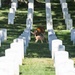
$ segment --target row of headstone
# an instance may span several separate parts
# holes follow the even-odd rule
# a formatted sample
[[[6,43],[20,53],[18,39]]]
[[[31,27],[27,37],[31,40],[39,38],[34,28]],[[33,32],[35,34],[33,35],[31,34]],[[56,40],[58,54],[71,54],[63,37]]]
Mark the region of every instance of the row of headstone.
[[[46,20],[47,30],[49,30],[53,29],[53,23],[51,11],[51,5],[50,0],[45,0],[46,13]]]
[[[10,44],[10,48],[6,49],[5,52],[5,56],[0,57],[0,75],[19,75],[19,65],[22,65],[22,59],[24,59],[24,43],[23,39],[14,39],[12,43]]]
[[[0,74],[3,75],[19,75],[18,72],[19,74],[18,70],[19,72],[19,67],[17,63],[16,65],[16,62],[12,59],[14,58],[9,56],[9,58],[6,56],[2,56],[4,57],[0,57]]]
[[[55,34],[54,30],[48,30],[48,37],[49,47],[49,51],[50,49],[52,59],[54,60],[55,56],[55,52],[59,51],[63,49],[65,50],[65,46],[63,44],[62,40],[58,39],[56,35]]]
[[[71,30],[73,26],[73,19],[72,21],[71,16],[68,12],[68,3],[67,5],[66,0],[60,0],[62,10],[63,16],[63,17],[65,20],[66,28],[67,30]]]
[[[26,54],[26,50],[29,45],[30,39],[31,39],[30,36],[30,29],[26,28],[23,32],[19,37],[19,38],[24,40],[24,54]]]
[[[15,14],[16,10],[18,6],[17,2],[18,4],[18,0],[12,0],[11,7],[9,10],[8,17],[8,24],[14,24]]]
[[[49,30],[48,33],[49,49],[51,52],[51,56],[54,62],[55,72],[56,75],[74,75],[75,74],[74,61],[70,59],[69,58],[69,54],[66,50],[65,52],[65,46],[63,44],[62,40],[58,39],[57,38],[54,31],[53,30]],[[73,38],[74,37],[70,38],[73,39]],[[72,35],[74,35],[73,33]]]
[[[55,71],[55,75],[74,75],[75,74],[74,61],[70,59],[69,58],[69,54],[66,50],[65,52],[65,46],[63,44],[62,40],[58,39],[57,38],[54,31],[53,30],[49,30],[48,33],[49,49],[51,52],[51,56],[54,62]],[[74,35],[73,33],[72,35]],[[71,39],[73,39],[72,37]]]
[[[55,74],[58,75],[75,75],[75,71],[74,62],[73,60],[69,58],[69,53],[67,51],[61,50],[63,51],[59,51],[55,52],[55,57],[54,61],[55,67]]]
[[[14,42],[10,44],[10,48],[5,50],[5,56],[4,57],[0,57],[0,67],[1,65],[0,70],[0,75],[19,75],[19,65],[22,65],[22,60],[23,60],[26,53],[26,50],[28,46],[28,44],[30,40],[30,27],[26,27],[26,28],[21,35],[17,38],[12,41]],[[10,8],[10,12],[12,13],[12,17],[9,18],[14,19],[15,13],[13,12],[17,11],[13,8]],[[10,16],[11,16],[11,15],[10,14]],[[13,24],[13,23],[12,22],[12,24]],[[27,24],[28,24],[28,23],[27,22]],[[29,24],[30,24],[30,23],[29,22]]]
[[[57,39],[57,38],[53,29],[49,30],[48,31],[48,36],[49,48],[50,52],[52,49],[52,40]]]
[[[13,42],[10,44],[10,48],[9,48],[5,50],[5,56],[2,57],[0,57],[0,75],[19,75],[19,65],[22,65],[22,61],[24,59],[24,55],[26,54],[26,50],[28,46],[28,44],[30,40],[30,31],[31,30],[30,27],[26,27],[26,29],[23,31],[23,33],[17,38],[13,40]],[[14,8],[12,8],[13,10]],[[13,16],[14,16],[14,15]],[[14,17],[13,17],[14,18]]]
[[[47,24],[48,36],[49,48],[50,52],[51,50],[51,56],[53,60],[55,56],[55,52],[58,51],[58,46],[61,45],[62,45],[62,41],[56,38],[58,37],[56,36],[54,31],[53,28],[52,16],[51,11],[51,5],[50,0],[45,0],[46,6],[45,4],[46,8],[46,20]]]
[[[5,56],[0,57],[0,74],[3,75],[19,75],[19,65],[23,64],[22,63],[22,53],[23,55],[22,51],[22,47],[23,47],[21,42],[17,41],[12,41],[14,42],[10,44],[10,48],[5,50]]]
[[[1,47],[1,43],[7,40],[7,29],[0,29],[0,45]]]
[[[32,29],[33,22],[33,18],[34,6],[34,0],[27,0],[29,1],[28,6],[28,12],[26,22],[26,27]]]
[[[56,75],[75,75],[75,71],[74,62],[73,60],[69,59],[69,53],[66,51],[57,51],[59,52],[55,52],[55,69]],[[74,33],[75,35],[75,29],[72,29],[73,24],[70,14],[69,15],[68,10],[66,0],[60,0],[60,1],[62,5],[62,9],[65,21],[66,25],[66,28],[69,30],[71,30],[71,42],[72,40],[74,45],[75,43],[75,38]]]
[[[0,57],[0,75],[19,75],[19,65],[22,65],[22,60],[23,60],[26,53],[26,50],[28,46],[28,44],[30,40],[30,29],[26,28],[23,32],[18,38],[14,39],[12,43],[10,44],[10,48],[6,49],[5,52],[5,56]]]

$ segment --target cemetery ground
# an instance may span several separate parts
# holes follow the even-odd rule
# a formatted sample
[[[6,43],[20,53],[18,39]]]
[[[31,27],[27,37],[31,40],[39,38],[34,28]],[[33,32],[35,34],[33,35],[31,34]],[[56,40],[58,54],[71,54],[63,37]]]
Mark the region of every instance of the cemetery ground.
[[[43,44],[39,42],[38,43],[34,43],[34,38],[32,34],[31,39],[29,45],[27,49],[27,52],[23,61],[22,67],[21,65],[20,68],[20,75],[55,75],[55,70],[53,64],[53,60],[51,58],[50,52],[48,47],[48,43],[46,42],[43,43]],[[4,56],[5,54],[5,49],[9,48],[10,47],[10,43],[14,42],[13,41],[13,39],[17,38],[23,31],[26,27],[25,23],[26,24],[25,20],[26,22],[27,13],[27,9],[25,8],[19,8],[16,13],[15,20],[15,24],[13,25],[8,25],[7,22],[8,13],[9,9],[8,11],[9,8],[3,7],[5,8],[1,8],[0,11],[0,28],[6,28],[7,30],[7,36],[8,36],[6,41],[2,42],[2,44],[0,48],[0,56]],[[64,29],[64,30],[59,29],[61,30],[56,29],[59,27],[53,27],[55,28],[55,32],[58,38],[59,39],[63,41],[63,46],[64,44],[66,48],[64,49],[69,52],[70,59],[73,59],[75,64],[75,44],[74,46],[70,39],[70,31]],[[45,27],[46,23],[45,12],[45,8],[41,8],[39,9],[35,9],[34,20],[34,26],[33,24],[34,30],[36,26],[37,28],[37,25],[44,25]],[[58,18],[55,19],[54,17],[54,19],[55,21],[59,21],[59,22],[58,26],[60,24],[59,28],[61,28],[62,24],[61,23]],[[47,37],[47,30],[46,32],[46,39]],[[44,16],[41,15],[43,14]],[[39,21],[38,19],[39,17]]]

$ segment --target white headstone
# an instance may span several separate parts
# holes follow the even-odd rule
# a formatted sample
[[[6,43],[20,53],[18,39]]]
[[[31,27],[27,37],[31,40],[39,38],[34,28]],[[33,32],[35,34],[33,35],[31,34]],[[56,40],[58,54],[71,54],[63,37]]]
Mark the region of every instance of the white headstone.
[[[27,45],[26,38],[27,37],[19,36],[20,39],[23,39],[24,43],[24,54],[26,54]]]
[[[17,38],[13,40],[13,44],[16,43],[15,47],[17,44],[17,43],[20,44],[19,47],[21,49],[20,53],[21,51],[22,59],[24,59],[24,40],[19,38]],[[13,47],[14,47],[14,46],[13,45]]]
[[[48,30],[48,35],[53,35],[54,34],[55,36],[55,33],[53,29],[49,29],[51,30]]]
[[[62,4],[62,9],[67,8],[68,8],[67,5],[67,3],[62,3],[61,6]]]
[[[71,19],[71,14],[66,14],[65,17],[65,19]]]
[[[24,38],[26,43],[26,47],[28,47],[28,44],[30,40],[30,29],[25,29],[23,33],[22,32],[21,37],[26,37]]]
[[[7,29],[1,29],[0,32],[0,39],[2,43],[4,40],[7,40]]]
[[[12,60],[10,59],[5,56],[6,57],[0,57],[0,70],[4,71],[5,73],[5,75],[7,74],[8,75],[19,75],[17,74],[16,73],[16,69],[19,69],[17,68],[16,67],[15,62],[14,61],[10,61]],[[10,57],[10,56],[9,55],[9,57]],[[19,71],[18,70],[18,72],[19,72]]]
[[[45,0],[46,4],[45,7],[46,5],[46,18],[47,30],[53,29],[53,24],[51,12],[51,5],[50,0]]]
[[[66,28],[67,30],[71,30],[73,27],[73,23],[72,19],[68,19],[67,21]]]
[[[15,13],[15,9],[14,8],[10,8],[9,11],[9,13]]]
[[[0,75],[7,75],[9,74],[5,71],[3,70],[0,70]]]
[[[9,9],[8,18],[8,24],[14,24],[15,14],[15,12],[13,8],[11,8]]]
[[[13,2],[16,3],[16,7],[18,7],[18,0],[11,0],[12,4]]]
[[[11,43],[10,45],[11,51],[8,50],[7,52],[9,53],[13,53],[14,56],[16,56],[17,62],[19,65],[22,65],[22,61],[23,55],[22,56],[23,52],[22,54],[23,50],[22,52],[21,49],[20,44],[16,43]]]
[[[27,18],[26,22],[26,26],[27,28],[32,29],[32,18]]]
[[[69,53],[67,51],[57,51],[57,52],[55,52],[55,60],[54,60],[54,64],[55,64],[55,72],[56,72],[56,75],[63,75],[61,74],[63,69],[66,70],[64,69],[66,67],[67,70],[67,66],[70,68],[73,68],[74,67],[74,62],[72,60],[69,59]],[[65,65],[63,66],[63,65]],[[68,64],[67,63],[68,63]],[[70,63],[70,64],[69,63]],[[66,65],[67,64],[67,65]],[[62,67],[61,67],[62,66]],[[65,73],[65,72],[64,73]]]
[[[8,16],[8,24],[14,24],[14,20],[13,17],[14,19],[14,14],[13,13],[9,13]]]
[[[3,41],[6,40],[7,40],[7,29],[2,29],[3,33]]]
[[[56,35],[54,34],[51,35],[50,33],[48,36],[49,48],[49,50],[53,51],[52,50],[52,40],[57,39]]]
[[[75,75],[75,68],[74,68],[70,70],[65,73],[64,75]]]
[[[53,29],[53,23],[51,18],[47,18],[46,21],[47,19],[46,23],[47,21],[47,30]]]
[[[56,75],[65,75],[63,74],[67,75],[65,73],[73,69],[74,67],[74,61],[69,59],[70,60],[63,61],[59,64],[56,66]],[[61,60],[61,59],[60,58],[60,60]]]
[[[0,1],[0,8],[2,6],[1,1],[1,0]]]
[[[2,28],[0,31],[0,39],[2,42],[3,33]]]
[[[52,59],[56,58],[55,57],[55,52],[59,51],[59,45],[62,45],[62,40],[56,39],[54,40],[52,40]]]
[[[68,60],[69,58],[69,53],[66,51],[59,51],[55,52],[55,65],[56,65],[63,62],[64,61]]]
[[[29,26],[28,23],[30,24],[30,29],[32,29],[33,22],[33,18],[34,6],[34,0],[29,0],[28,7],[28,11],[26,24]]]
[[[64,8],[63,10],[62,8],[63,16],[64,19],[68,18],[69,20],[70,16],[69,18],[70,14],[68,14],[68,8]]]
[[[19,75],[19,65],[23,64],[22,63],[22,59],[20,59],[20,55],[18,51],[16,49],[14,50],[10,48],[5,50],[5,55],[7,59],[5,60],[11,61],[14,65],[13,64],[14,70],[15,75]]]
[[[65,46],[63,45],[59,45],[58,50],[61,51],[65,51]]]
[[[71,41],[75,40],[75,29],[72,29],[71,32]]]
[[[1,39],[0,41],[0,48],[1,46]]]
[[[60,0],[61,5],[62,3],[66,3],[66,0]]]
[[[11,8],[14,8],[16,12],[17,7],[17,3],[16,2],[12,2],[11,4]]]
[[[71,15],[67,13],[64,15],[65,19],[65,24],[67,25],[68,24],[68,20],[71,19]]]
[[[33,12],[34,10],[34,2],[35,1],[31,0],[31,3],[29,0],[28,7],[29,8],[31,8]]]

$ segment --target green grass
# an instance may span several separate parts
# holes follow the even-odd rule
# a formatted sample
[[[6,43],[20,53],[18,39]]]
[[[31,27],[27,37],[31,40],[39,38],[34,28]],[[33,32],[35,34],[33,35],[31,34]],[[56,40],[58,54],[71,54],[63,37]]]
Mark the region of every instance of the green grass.
[[[50,52],[48,48],[48,43],[46,42],[42,43],[44,44],[40,43],[40,40],[38,43],[34,43],[34,41],[31,37],[31,40],[29,44],[29,47],[27,48],[27,52],[23,61],[23,65],[21,66],[20,67],[20,75],[55,75],[55,70],[53,64],[53,60],[51,58]]]
[[[49,58],[26,58],[23,60],[23,64],[20,68],[20,75],[53,75],[54,73],[54,69],[52,60]]]

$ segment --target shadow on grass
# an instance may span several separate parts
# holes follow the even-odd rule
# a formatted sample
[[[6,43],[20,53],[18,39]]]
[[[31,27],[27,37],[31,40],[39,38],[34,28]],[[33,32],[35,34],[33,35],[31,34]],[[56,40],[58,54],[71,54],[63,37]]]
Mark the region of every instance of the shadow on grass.
[[[5,24],[1,24],[0,26],[1,30],[2,28],[6,28],[7,30],[7,40],[2,42],[1,44],[0,51],[0,56],[4,56],[5,54],[5,50],[11,47],[10,46],[10,45],[13,41],[13,39],[18,38],[18,37],[23,31],[25,27],[26,26],[22,24],[21,26],[18,24],[11,25]]]
[[[28,58],[33,57],[39,57],[37,58],[45,57],[43,58],[48,57],[50,58],[51,56],[51,54],[49,50],[49,44],[44,42],[43,44],[39,42],[38,43],[34,43],[34,39],[33,37],[30,43],[29,42],[29,47],[27,48],[27,52],[26,57],[30,57]],[[64,46],[65,44],[65,50],[69,52],[69,57],[75,57],[75,49],[74,51],[75,47],[75,44],[74,46],[70,38],[70,32],[66,31],[62,31],[60,30],[56,32],[56,35],[58,39],[62,40],[63,44]],[[47,37],[46,36],[46,38],[47,38]]]
[[[64,46],[65,44],[65,50],[69,52],[69,56],[70,58],[75,57],[75,45],[73,45],[73,42],[71,40],[70,32],[62,31],[64,32],[61,31],[60,31],[56,32],[57,37],[61,40],[62,40]]]
[[[50,52],[48,48],[48,44],[47,43],[43,43],[43,44],[39,42],[37,43],[30,43],[28,49],[27,47],[27,52],[26,57],[39,57],[37,58],[45,57],[43,58],[47,57],[51,57]]]

